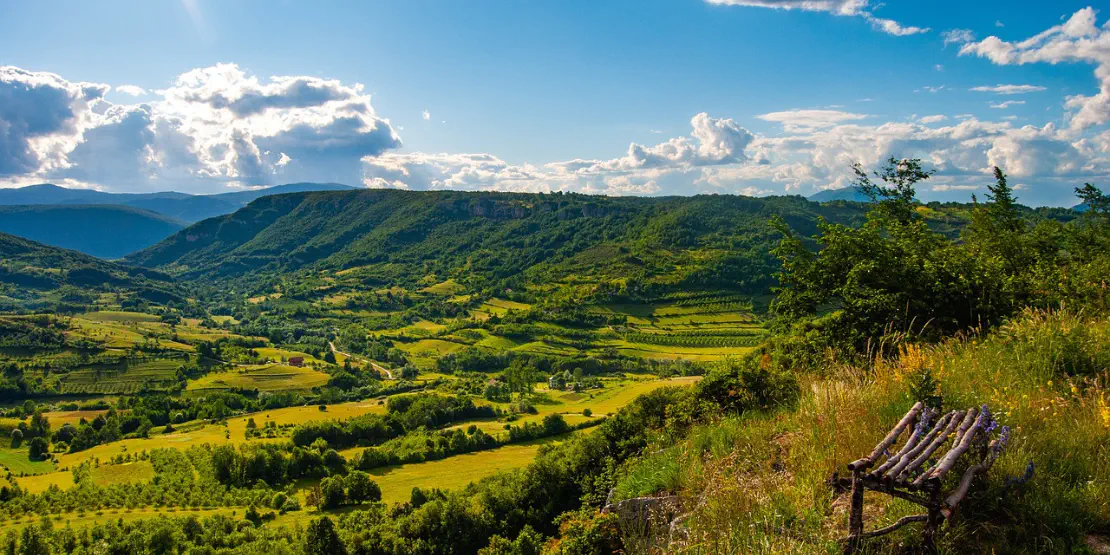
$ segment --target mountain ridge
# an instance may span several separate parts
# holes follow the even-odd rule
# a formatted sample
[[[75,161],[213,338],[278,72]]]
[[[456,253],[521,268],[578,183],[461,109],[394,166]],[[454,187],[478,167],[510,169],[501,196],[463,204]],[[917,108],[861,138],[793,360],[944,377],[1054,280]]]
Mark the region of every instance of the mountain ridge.
[[[768,224],[772,216],[781,216],[805,237],[816,231],[817,215],[836,222],[860,222],[865,210],[859,206],[824,206],[796,196],[758,198],[728,195],[704,195],[692,197],[608,197],[587,195],[438,191],[361,190],[341,192],[292,193],[259,198],[235,213],[195,223],[154,246],[124,257],[128,263],[161,269],[184,278],[232,278],[319,268],[339,270],[365,266],[392,273],[389,278],[411,283],[427,275],[475,277],[483,285],[534,282],[575,275],[665,283],[743,282],[746,276],[758,276],[763,289],[775,263],[769,249],[777,242],[777,232]]]
[[[145,193],[111,193],[93,190],[68,188],[48,183],[32,185],[18,188],[0,189],[0,205],[49,205],[72,204],[121,205],[149,210],[190,224],[207,218],[231,213],[254,200],[267,195],[316,190],[356,190],[357,188],[335,183],[322,183],[300,182],[263,188],[206,195],[197,195],[172,191]]]

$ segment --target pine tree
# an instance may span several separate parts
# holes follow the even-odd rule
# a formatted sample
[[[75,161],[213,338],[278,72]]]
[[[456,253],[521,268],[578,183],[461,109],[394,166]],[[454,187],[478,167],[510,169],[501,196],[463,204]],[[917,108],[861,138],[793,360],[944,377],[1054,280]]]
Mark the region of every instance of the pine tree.
[[[1024,224],[1016,208],[1016,200],[1012,193],[1012,189],[1008,184],[1006,176],[997,165],[994,169],[995,185],[987,185],[988,191],[987,198],[989,202],[988,211],[991,217],[1002,230],[1016,233],[1024,230]]]

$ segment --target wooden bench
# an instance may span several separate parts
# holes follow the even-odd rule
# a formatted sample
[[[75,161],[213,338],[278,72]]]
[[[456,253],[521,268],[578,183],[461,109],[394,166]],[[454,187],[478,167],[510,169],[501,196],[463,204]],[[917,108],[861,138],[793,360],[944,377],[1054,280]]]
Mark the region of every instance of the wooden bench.
[[[999,427],[986,405],[979,408],[951,411],[934,420],[938,413],[917,402],[869,455],[848,464],[847,468],[851,473],[851,500],[849,520],[849,536],[843,540],[845,554],[856,551],[864,539],[885,535],[911,523],[924,522],[923,541],[926,549],[933,549],[936,532],[942,524],[953,516],[958,506],[966,497],[975,478],[989,470],[1007,443],[1009,436],[1009,427]],[[923,507],[926,513],[904,517],[889,526],[865,532],[863,519],[864,493],[867,489],[909,501]],[[947,493],[942,492],[943,481],[961,459],[970,462],[957,484]],[[903,432],[908,432],[906,441],[898,450],[894,448]],[[950,444],[947,452],[941,449]]]

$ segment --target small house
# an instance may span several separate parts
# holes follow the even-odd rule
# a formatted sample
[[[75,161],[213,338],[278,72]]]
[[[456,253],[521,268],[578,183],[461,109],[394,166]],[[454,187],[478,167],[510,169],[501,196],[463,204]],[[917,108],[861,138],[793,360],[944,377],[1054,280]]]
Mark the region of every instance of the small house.
[[[557,390],[563,390],[566,386],[566,382],[561,374],[556,374],[549,377],[548,384],[549,389],[554,391]]]
[[[299,356],[295,357],[291,357],[288,359],[288,363],[290,366],[299,367],[297,368],[303,367],[304,363],[304,358]]]

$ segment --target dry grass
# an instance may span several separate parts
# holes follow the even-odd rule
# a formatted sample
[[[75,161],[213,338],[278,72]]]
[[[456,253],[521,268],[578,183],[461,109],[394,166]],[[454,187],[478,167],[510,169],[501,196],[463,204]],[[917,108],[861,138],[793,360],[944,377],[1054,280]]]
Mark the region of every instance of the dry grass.
[[[960,518],[946,527],[941,542],[943,551],[966,553],[1083,551],[1084,535],[1110,527],[1110,416],[1107,365],[1110,355],[1110,319],[1063,313],[1029,313],[988,337],[955,340],[939,345],[904,349],[900,357],[876,361],[872,368],[840,367],[828,379],[808,379],[797,409],[770,414],[749,414],[696,428],[683,440],[661,442],[665,455],[646,458],[627,469],[618,488],[628,496],[670,491],[680,494],[689,508],[698,507],[689,521],[691,536],[672,550],[688,553],[835,553],[846,526],[845,498],[835,496],[824,482],[849,461],[869,451],[912,403],[909,387],[926,367],[938,378],[946,409],[988,404],[1002,423],[1013,426],[1012,443],[985,480],[980,480],[961,508]],[[889,502],[882,496],[869,496],[868,526],[883,526],[918,509],[904,502]],[[897,552],[913,548],[919,540],[913,525],[869,546],[875,552]],[[1033,480],[1021,485],[1007,485],[1008,479],[1021,476],[1031,460],[1037,467]]]

